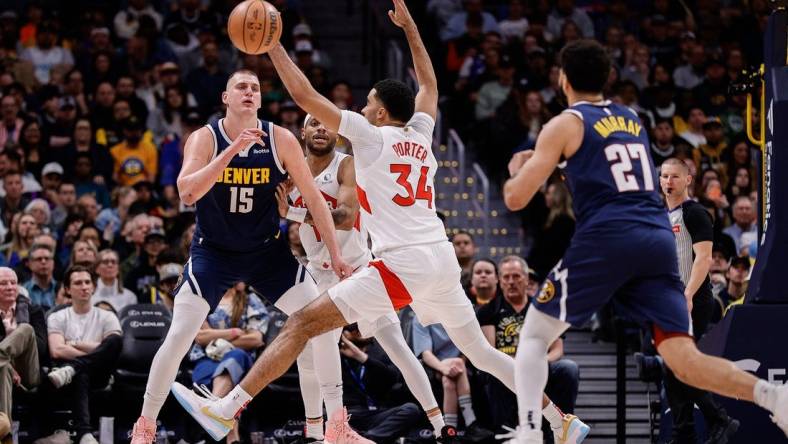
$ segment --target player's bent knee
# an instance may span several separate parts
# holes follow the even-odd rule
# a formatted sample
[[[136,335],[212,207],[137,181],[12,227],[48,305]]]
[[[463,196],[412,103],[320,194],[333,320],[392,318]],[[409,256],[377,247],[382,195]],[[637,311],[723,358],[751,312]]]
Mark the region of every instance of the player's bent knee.
[[[662,340],[657,347],[658,352],[663,358],[665,363],[679,380],[687,384],[691,385],[696,375],[693,369],[697,367],[699,361],[702,355],[691,338],[682,336],[680,337],[673,337]]]

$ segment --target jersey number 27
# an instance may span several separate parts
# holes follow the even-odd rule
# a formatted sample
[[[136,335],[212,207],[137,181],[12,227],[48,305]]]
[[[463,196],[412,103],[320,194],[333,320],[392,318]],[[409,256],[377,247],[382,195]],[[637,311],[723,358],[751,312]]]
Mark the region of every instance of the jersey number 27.
[[[625,144],[614,144],[607,146],[604,150],[607,159],[610,163],[610,169],[619,192],[629,192],[641,190],[636,174],[633,169],[633,164],[632,160],[636,159],[640,161],[644,188],[647,191],[654,191],[654,185],[651,162],[645,146],[639,143]]]
[[[430,167],[426,166],[421,167],[415,193],[413,187],[409,181],[412,168],[411,164],[390,164],[390,173],[400,174],[395,181],[406,191],[407,195],[397,194],[391,200],[398,205],[407,207],[415,204],[417,200],[426,200],[428,208],[432,209],[433,193],[433,188],[427,185],[427,175]]]

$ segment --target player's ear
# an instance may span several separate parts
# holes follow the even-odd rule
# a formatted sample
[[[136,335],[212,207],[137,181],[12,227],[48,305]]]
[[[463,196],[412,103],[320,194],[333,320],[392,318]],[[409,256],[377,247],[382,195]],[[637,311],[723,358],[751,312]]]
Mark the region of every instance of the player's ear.
[[[222,91],[222,103],[225,105],[229,104],[228,103],[228,94],[225,90],[223,93]]]

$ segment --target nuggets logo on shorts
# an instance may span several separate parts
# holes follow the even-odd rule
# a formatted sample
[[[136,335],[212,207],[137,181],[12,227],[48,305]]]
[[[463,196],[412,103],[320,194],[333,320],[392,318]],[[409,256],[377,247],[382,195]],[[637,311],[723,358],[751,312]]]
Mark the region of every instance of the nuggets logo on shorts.
[[[542,303],[546,303],[553,299],[555,292],[555,287],[551,280],[547,279],[544,284],[537,298],[537,302]]]

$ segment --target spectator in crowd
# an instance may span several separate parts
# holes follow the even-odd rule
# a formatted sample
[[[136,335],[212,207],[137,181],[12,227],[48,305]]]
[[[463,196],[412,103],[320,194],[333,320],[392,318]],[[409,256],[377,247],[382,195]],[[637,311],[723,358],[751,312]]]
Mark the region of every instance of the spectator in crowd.
[[[219,65],[219,56],[218,45],[213,42],[204,42],[201,47],[202,53],[202,63],[188,75],[185,82],[188,87],[189,91],[195,98],[201,111],[205,114],[211,113],[217,110],[221,105],[220,99],[226,86],[228,75]]]
[[[41,198],[35,198],[24,208],[24,214],[32,215],[41,232],[51,232],[53,228],[51,224],[51,213],[48,202]]]
[[[733,203],[732,211],[734,223],[723,230],[723,232],[731,237],[734,241],[737,255],[740,255],[744,249],[748,248],[750,243],[757,235],[757,227],[756,220],[757,214],[753,203],[748,196],[739,196]]]
[[[133,292],[122,285],[122,279],[119,273],[119,256],[114,250],[106,249],[98,252],[98,259],[96,267],[96,272],[98,276],[96,287],[92,300],[94,305],[99,302],[105,302],[111,305],[116,312],[120,312],[124,307],[137,303],[137,297]]]
[[[473,406],[468,370],[459,350],[452,342],[445,330],[440,324],[433,324],[425,327],[415,319],[412,323],[412,344],[415,355],[420,358],[428,368],[432,370],[432,375],[440,380],[443,387],[443,412],[446,425],[458,427],[458,407],[461,412],[466,428],[466,438],[476,442],[491,438],[493,433],[483,428],[476,420],[476,416]]]
[[[58,247],[57,240],[52,233],[40,233],[33,238],[33,245],[42,245],[48,247],[51,252],[56,253]],[[63,268],[56,255],[53,255],[54,272],[53,275],[55,280],[59,281],[62,276]]]
[[[60,183],[57,190],[57,199],[55,203],[56,205],[52,212],[52,219],[53,223],[58,229],[62,228],[68,216],[76,213],[76,208],[77,198],[75,185],[71,182],[65,181]]]
[[[96,199],[93,194],[84,194],[77,199],[77,213],[84,223],[93,225],[97,219],[99,207]]]
[[[191,134],[205,124],[196,109],[189,109],[183,117],[182,132],[170,134],[162,141],[159,165],[160,175],[159,184],[162,188],[163,192],[163,196],[166,201],[172,204],[179,200],[176,187],[177,183],[177,179],[183,160],[183,152],[186,142]]]
[[[129,217],[129,211],[131,207],[137,199],[137,194],[134,188],[126,186],[120,186],[113,189],[111,196],[111,205],[101,210],[96,219],[95,227],[103,232],[102,238],[107,242],[112,244],[116,235],[118,235]]]
[[[158,280],[155,285],[152,285],[150,289],[150,299],[143,302],[156,304],[165,306],[168,310],[172,311],[174,307],[174,291],[183,272],[184,267],[177,263],[165,261],[163,263],[157,264],[156,268],[158,273]]]
[[[49,162],[42,167],[41,174],[41,180],[43,195],[42,197],[46,200],[48,204],[56,205],[58,201],[57,199],[58,189],[63,179],[64,171],[62,166],[56,162]],[[51,222],[55,222],[52,218]]]
[[[44,142],[40,124],[35,120],[29,120],[20,127],[19,146],[22,150],[20,156],[24,160],[27,170],[36,176],[41,172],[41,168],[46,158],[56,157],[48,149]],[[31,189],[25,191],[36,191]]]
[[[27,259],[28,264],[32,274],[31,279],[21,285],[27,290],[30,299],[33,304],[40,306],[45,310],[55,306],[55,301],[57,282],[54,278],[54,250],[47,245],[37,244],[33,244]]]
[[[475,307],[481,307],[487,304],[495,298],[499,292],[498,282],[497,267],[495,263],[490,259],[485,258],[474,261],[471,270],[471,287],[468,294]]]
[[[7,94],[0,99],[0,117],[2,120],[2,124],[0,124],[0,146],[4,147],[11,146],[19,141],[21,129],[25,122],[19,115],[19,105],[15,97]]]
[[[655,167],[659,167],[667,158],[682,156],[686,157],[690,151],[690,147],[688,143],[679,137],[675,135],[673,120],[669,118],[658,117],[657,119],[650,138],[651,142],[651,154]]]
[[[166,248],[165,239],[166,239],[164,231],[160,228],[154,228],[145,234],[143,249],[135,265],[127,275],[125,275],[124,286],[134,292],[137,296],[139,301],[145,301],[150,288],[155,285],[158,277],[156,266],[158,255]]]
[[[93,159],[90,153],[82,152],[75,155],[73,167],[74,169],[73,180],[78,198],[78,205],[82,205],[83,201],[83,197],[88,196],[93,198],[97,205],[105,208],[110,205],[110,194],[103,180],[97,182],[95,179],[96,175],[94,171]]]
[[[704,78],[705,71],[704,67],[705,63],[705,52],[703,46],[699,43],[692,41],[688,44],[688,57],[685,64],[677,67],[673,73],[673,79],[677,87],[690,90],[701,84]]]
[[[94,307],[91,301],[95,286],[95,277],[89,269],[81,266],[73,266],[64,273],[64,288],[71,299],[72,305],[50,314],[47,320],[48,342],[51,358],[57,367],[48,374],[49,380],[56,389],[70,390],[72,396],[64,397],[72,403],[73,426],[76,432],[75,438],[81,444],[94,444],[98,442],[92,435],[91,414],[89,399],[90,390],[106,386],[120,354],[122,346],[122,332],[118,318],[111,312]]]
[[[535,236],[534,243],[528,257],[529,262],[538,276],[547,276],[548,272],[557,264],[568,247],[575,229],[575,218],[572,206],[572,197],[564,182],[556,181],[546,186],[545,203],[548,209],[547,217],[539,236]]]
[[[738,197],[743,196],[749,196],[753,190],[751,174],[751,168],[744,166],[740,166],[731,171],[732,175],[729,179],[729,184],[726,193],[729,202],[735,202]]]
[[[461,268],[461,282],[466,292],[470,286],[471,274],[471,269],[473,262],[478,250],[475,244],[473,236],[468,232],[463,230],[456,233],[451,236],[451,241],[454,247],[456,257]]]
[[[366,438],[378,443],[393,442],[398,438],[407,435],[422,418],[422,413],[417,405],[411,402],[393,406],[389,400],[392,387],[401,382],[402,378],[399,372],[382,349],[373,338],[366,339],[362,337],[355,324],[345,327],[340,340],[340,346],[343,380],[343,399],[351,416],[351,426],[360,431]]]
[[[77,159],[80,154],[85,153],[89,155],[91,159],[93,168],[93,174],[92,181],[101,186],[108,186],[112,183],[113,167],[113,159],[107,148],[96,143],[93,139],[93,135],[92,126],[90,120],[86,118],[80,118],[75,122],[73,141],[66,149],[65,155],[66,163],[76,170]]]
[[[480,15],[481,19],[481,24],[480,32],[485,33],[491,31],[498,31],[498,26],[497,21],[493,15],[483,10],[483,0],[464,0],[464,11],[453,14],[448,20],[445,27],[440,30],[440,37],[444,42],[458,38],[467,32],[466,24],[469,16],[476,15]]]
[[[2,223],[6,229],[10,228],[13,217],[17,214],[20,214],[30,201],[30,198],[23,194],[23,188],[22,175],[17,171],[7,171],[3,178],[3,188],[5,192],[5,196],[0,201],[0,216]]]
[[[726,273],[727,287],[720,291],[718,296],[727,309],[732,305],[737,305],[742,303],[744,298],[747,287],[751,265],[750,259],[743,256],[734,256],[731,260]]]
[[[515,69],[508,56],[504,55],[501,58],[496,75],[496,79],[483,84],[479,90],[476,101],[475,114],[477,120],[482,120],[494,117],[498,108],[506,99],[512,90],[514,82]]]
[[[161,144],[165,137],[171,134],[183,134],[183,120],[186,109],[186,93],[180,88],[176,86],[170,86],[165,89],[165,98],[163,102],[148,115],[147,127],[153,132],[154,144],[158,146]]]
[[[498,25],[501,35],[507,42],[522,41],[529,27],[529,21],[524,15],[524,5],[522,0],[510,0],[508,7],[508,16],[499,22]]]
[[[121,185],[130,186],[140,181],[154,181],[158,171],[158,153],[154,145],[142,138],[144,128],[142,123],[137,117],[131,116],[123,122],[124,141],[109,149],[114,159],[114,181]]]
[[[58,67],[69,68],[74,65],[74,60],[70,51],[61,46],[57,46],[58,35],[54,23],[50,22],[43,22],[36,27],[35,36],[36,44],[22,51],[19,57],[32,63],[34,67],[36,79],[42,84],[49,84],[51,70]]]
[[[42,189],[40,184],[32,173],[26,170],[24,163],[25,159],[18,150],[5,150],[0,152],[0,176],[5,176],[6,173],[13,172],[19,173],[21,177],[22,188],[20,192],[24,194],[25,198],[31,198],[32,194],[40,192]],[[0,197],[5,197],[6,191],[4,187],[0,189]]]
[[[703,131],[703,126],[707,119],[705,113],[701,107],[694,106],[689,109],[686,117],[687,123],[687,129],[678,135],[689,142],[696,149],[701,145],[707,143]]]
[[[140,26],[140,17],[145,16],[150,17],[153,21],[157,30],[161,29],[163,21],[162,16],[149,4],[147,0],[129,0],[127,8],[118,12],[114,18],[114,27],[117,37],[124,40],[131,38],[136,34]]]
[[[528,267],[525,261],[518,256],[506,256],[499,262],[498,271],[501,281],[502,295],[478,310],[477,316],[487,340],[500,351],[511,356],[516,354],[519,336],[529,305],[529,300],[526,294],[528,282]],[[578,393],[579,377],[579,369],[574,361],[564,358],[563,339],[559,338],[548,349],[549,375],[545,392],[561,410],[569,414],[573,413]],[[487,387],[492,419],[496,428],[500,428],[504,425],[512,427],[518,423],[516,410],[510,407],[516,404],[515,395],[497,380],[490,380]],[[554,435],[558,437],[564,431],[559,428],[546,436]],[[556,409],[544,408],[545,414],[554,414]],[[562,442],[557,438],[556,443]]]
[[[327,69],[331,69],[331,60],[327,53],[315,47],[315,42],[313,38],[311,27],[306,23],[299,23],[293,27],[292,35],[293,37],[293,46],[296,51],[291,51],[290,55],[293,60],[297,62],[296,52],[299,47],[312,49],[308,53],[310,60],[310,65]]]
[[[115,87],[116,95],[116,100],[125,100],[128,102],[131,114],[139,119],[139,122],[144,125],[147,120],[149,111],[144,101],[140,99],[136,92],[136,82],[134,76],[130,75],[122,75],[118,77]]]
[[[718,117],[709,117],[702,127],[705,142],[700,144],[693,152],[693,156],[696,166],[702,170],[713,168],[718,171],[724,172],[724,162],[730,154],[726,151],[728,147],[725,141],[722,123]]]
[[[0,267],[0,315],[2,319],[0,326],[0,371],[3,375],[0,379],[0,413],[4,414],[8,420],[12,419],[12,397],[15,385],[29,389],[38,385],[40,377],[40,365],[48,362],[46,336],[47,332],[42,308],[30,303],[29,299],[19,294],[17,284],[17,276],[10,268]],[[0,438],[5,438],[4,434]]]
[[[254,293],[247,293],[245,283],[238,283],[224,294],[217,307],[208,317],[197,334],[194,345],[189,356],[194,365],[192,379],[195,384],[206,386],[215,395],[220,397],[225,395],[236,386],[252,366],[258,350],[264,346],[263,337],[268,327],[268,312],[260,299]],[[228,435],[228,442],[240,441],[237,422]]]
[[[575,6],[574,0],[558,0],[553,10],[547,18],[547,23],[546,30],[554,37],[560,36],[566,23],[573,23],[580,31],[583,38],[590,38],[594,37],[594,26],[592,21],[586,13]]]
[[[96,264],[98,252],[96,247],[91,242],[79,240],[76,240],[73,245],[69,262],[71,266],[78,265],[93,270]]]
[[[28,214],[21,214],[15,216],[11,223],[11,240],[4,250],[5,262],[9,267],[13,268],[19,265],[27,258],[29,250],[36,235],[40,233],[40,229],[36,223],[34,217]]]

